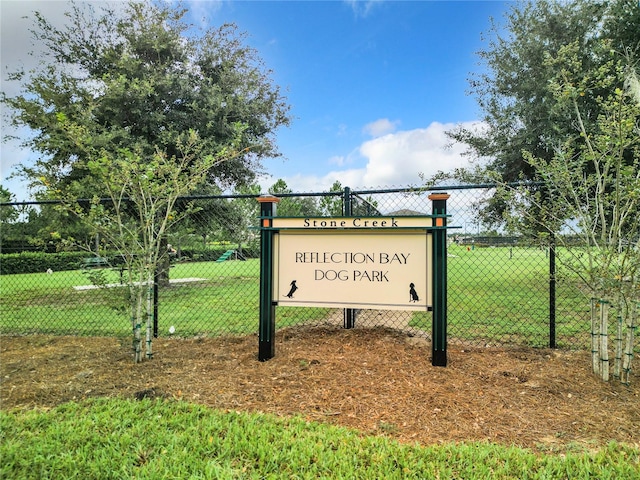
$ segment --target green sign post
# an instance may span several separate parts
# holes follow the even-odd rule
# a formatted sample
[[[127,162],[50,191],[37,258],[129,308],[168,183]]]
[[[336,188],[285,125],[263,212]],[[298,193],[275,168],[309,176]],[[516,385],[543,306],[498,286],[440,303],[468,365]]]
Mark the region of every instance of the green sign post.
[[[381,217],[276,217],[277,198],[272,196],[260,196],[261,214],[260,219],[261,243],[259,361],[265,361],[275,356],[275,322],[277,305],[294,306],[314,306],[351,309],[360,308],[421,311],[431,310],[433,314],[432,331],[432,365],[445,367],[447,363],[447,263],[447,223],[446,202],[449,194],[431,194],[433,209],[432,215]],[[354,326],[345,323],[346,329]]]
[[[447,366],[447,229],[447,215],[446,202],[450,195],[443,193],[430,195],[429,198],[432,202],[432,211],[437,229],[433,230],[433,267],[432,271],[433,277],[433,308],[432,331],[432,366]]]
[[[271,228],[273,219],[276,215],[276,206],[279,201],[275,196],[262,196],[257,199],[260,203],[260,244],[261,248],[260,269],[259,346],[259,361],[265,361],[275,356],[275,320],[276,316],[275,309],[276,305],[273,301],[273,247],[276,231]]]

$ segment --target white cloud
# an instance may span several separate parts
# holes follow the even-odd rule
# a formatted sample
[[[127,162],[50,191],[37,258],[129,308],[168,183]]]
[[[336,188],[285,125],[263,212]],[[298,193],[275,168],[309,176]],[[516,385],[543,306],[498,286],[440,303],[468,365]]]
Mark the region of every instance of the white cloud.
[[[195,25],[203,29],[208,28],[212,20],[227,1],[225,0],[190,0],[188,3],[188,8],[189,10],[188,15],[195,23]],[[177,0],[172,0],[171,3],[176,8],[184,8],[185,6],[184,2]]]
[[[466,164],[467,160],[462,155],[465,149],[464,145],[452,144],[450,139],[446,135],[446,131],[453,128],[454,124],[443,124],[434,122],[426,128],[404,131],[386,135],[366,142],[360,146],[360,152],[368,161],[365,175],[363,179],[364,184],[373,186],[413,184],[420,173],[430,176],[438,171],[449,171]]]
[[[26,149],[20,147],[20,141],[15,139],[7,139],[7,133],[15,134],[14,130],[3,125],[2,132],[2,143],[0,153],[0,183],[4,188],[8,188],[18,201],[28,200],[29,196],[27,189],[26,184],[17,178],[9,179],[10,175],[15,173],[16,168],[19,164],[26,165],[33,163],[34,157],[30,150]],[[26,129],[22,129],[22,139],[29,135]]]
[[[364,133],[374,138],[391,133],[395,131],[397,126],[400,122],[396,120],[393,122],[386,118],[374,121],[368,124],[363,127],[363,133]]]
[[[352,9],[356,17],[366,17],[372,10],[376,5],[382,4],[384,0],[344,0]]]
[[[348,126],[345,124],[339,124],[337,128],[337,132],[336,135],[340,137],[346,135],[348,132]]]
[[[327,190],[338,179],[343,186],[358,188],[398,187],[421,184],[420,175],[430,176],[440,171],[449,171],[468,165],[468,159],[463,154],[466,149],[465,145],[452,142],[445,132],[452,129],[457,125],[434,122],[425,128],[388,134],[365,142],[358,149],[359,154],[366,162],[365,167],[330,171],[326,174],[312,175],[297,175],[284,178],[288,185],[294,191],[314,192]],[[480,128],[480,122],[462,124],[467,128]]]
[[[52,26],[62,29],[68,20],[65,14],[72,6],[65,0],[37,0],[27,1],[1,0],[0,5],[0,50],[1,84],[2,92],[9,96],[19,95],[21,87],[18,82],[7,81],[7,74],[21,70],[28,71],[37,67],[44,51],[44,45],[34,42],[30,29],[34,28],[35,12],[39,12]],[[18,200],[27,200],[29,196],[25,184],[16,179],[8,180],[8,176],[13,172],[17,164],[31,164],[37,155],[20,147],[20,141],[7,140],[7,135],[15,135],[22,139],[30,138],[31,133],[25,128],[15,129],[8,124],[9,114],[3,106],[2,117],[2,141],[0,161],[0,180],[5,188],[9,188]],[[82,0],[79,4],[90,4],[97,10],[104,7],[116,10],[124,9],[127,3],[120,1]]]
[[[339,167],[345,166],[346,160],[344,156],[334,156],[330,158],[329,157],[328,163],[331,165],[335,165]]]
[[[37,66],[45,47],[34,41],[30,30],[34,27],[35,12],[39,12],[50,24],[57,28],[63,28],[68,21],[65,12],[70,11],[71,5],[68,1],[56,0],[33,0],[29,1],[1,0],[0,5],[0,50],[2,73],[2,91],[8,94],[17,94],[18,85],[13,82],[6,81],[6,74],[20,68],[27,71]],[[101,8],[111,9],[117,11],[127,8],[125,2],[114,0],[84,0],[77,3],[82,7],[82,4],[86,4],[99,12]]]
[[[40,11],[55,27],[63,24],[65,18],[63,14],[68,6],[67,2],[57,1],[8,1],[2,0],[0,4],[0,53],[2,73],[2,92],[11,97],[20,93],[20,84],[16,82],[9,82],[6,75],[21,69],[27,71],[37,66],[43,46],[33,43],[29,30],[35,17],[33,11]],[[11,191],[15,196],[17,200],[28,200],[28,193],[24,184],[18,179],[8,180],[9,175],[14,172],[15,165],[28,163],[32,156],[31,152],[20,147],[20,140],[8,139],[8,135],[15,135],[23,139],[30,135],[28,129],[24,128],[16,130],[8,124],[8,113],[3,105],[2,118],[2,140],[0,162],[0,180],[3,186]]]

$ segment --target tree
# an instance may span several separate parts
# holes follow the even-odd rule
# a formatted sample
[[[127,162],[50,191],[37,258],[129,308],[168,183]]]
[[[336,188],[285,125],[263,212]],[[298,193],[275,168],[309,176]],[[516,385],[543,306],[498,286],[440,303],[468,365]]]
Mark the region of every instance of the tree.
[[[41,205],[37,207],[30,205],[15,203],[14,196],[9,190],[0,185],[0,202],[8,204],[0,206],[0,249],[6,253],[28,250],[41,250],[49,252],[54,252],[64,247],[63,237],[83,238],[83,234],[88,234],[88,228],[80,229],[76,221],[72,229],[69,221],[69,215],[63,215],[52,205]],[[59,231],[63,230],[64,234]]]
[[[615,375],[628,382],[634,343],[634,329],[637,325],[638,275],[640,247],[637,212],[640,208],[639,145],[638,59],[640,50],[640,6],[634,1],[602,2],[591,0],[568,2],[543,0],[516,5],[510,10],[504,30],[494,25],[489,48],[479,52],[487,70],[471,79],[471,93],[476,95],[482,112],[483,128],[475,130],[459,128],[449,132],[451,138],[469,145],[469,154],[489,163],[434,177],[430,182],[450,178],[477,183],[492,180],[498,185],[497,192],[480,210],[485,223],[502,225],[520,232],[552,235],[563,247],[557,259],[580,281],[580,287],[592,300],[592,339],[602,339],[600,344],[594,344],[594,370],[606,378],[608,374],[607,322],[608,306],[614,306],[627,328],[624,359],[622,352],[622,332],[617,337]],[[532,181],[518,188],[509,183],[518,180]],[[578,247],[570,241],[580,239]],[[599,317],[594,313],[600,307]]]
[[[335,196],[325,196],[321,197],[320,204],[319,206],[323,214],[327,216],[338,217],[344,215],[343,202],[343,195],[337,195]],[[330,193],[334,193],[343,192],[343,188],[340,182],[336,180],[332,185],[329,190]]]
[[[550,161],[525,151],[523,159],[544,183],[545,196],[527,189],[514,189],[502,184],[502,197],[512,210],[512,218],[519,222],[523,217],[552,234],[562,233],[555,238],[564,248],[559,260],[579,281],[591,300],[593,370],[607,380],[609,376],[608,317],[610,308],[616,309],[620,320],[616,339],[614,375],[626,383],[630,381],[631,361],[634,355],[634,331],[637,325],[638,307],[640,300],[640,142],[640,79],[637,60],[618,56],[607,40],[593,46],[597,57],[606,59],[599,68],[586,72],[581,68],[579,43],[575,42],[561,48],[558,53],[546,59],[545,66],[554,70],[556,75],[548,84],[549,94],[553,97],[555,108],[572,117],[577,130],[573,136],[558,144]],[[588,105],[597,105],[598,118],[589,126],[587,120],[592,111]],[[582,102],[582,98],[595,92],[611,92],[607,95],[597,95],[588,102]]]
[[[217,238],[222,226],[232,214],[228,202],[222,199],[218,198],[222,192],[218,187],[208,185],[198,188],[194,193],[195,196],[199,197],[197,203],[198,207],[197,211],[192,214],[183,222],[182,227],[184,230],[192,232],[201,237],[203,248],[206,248],[207,241],[212,240],[221,240],[221,238]],[[184,200],[177,203],[178,208],[191,204],[191,200]]]
[[[259,236],[257,225],[257,220],[260,214],[259,204],[256,200],[261,191],[261,187],[257,183],[238,188],[236,194],[241,195],[245,195],[246,197],[233,200],[233,209],[236,213],[235,220],[227,225],[227,230],[230,240],[237,242],[241,250],[242,246],[241,242],[245,242],[250,243],[258,240]]]
[[[320,216],[320,212],[315,197],[302,197],[282,196],[277,207],[277,216],[306,217]],[[292,191],[283,179],[278,179],[268,190],[270,194],[277,196],[281,194],[290,195]]]
[[[358,195],[354,195],[352,198],[352,216],[380,216],[381,214],[378,209],[378,202],[370,195],[365,198],[363,198]]]
[[[259,205],[254,198],[260,195],[260,187],[257,183],[236,188],[234,195],[247,196],[243,198],[223,198],[221,190],[210,188],[196,190],[195,195],[201,197],[197,200],[198,210],[188,218],[183,226],[199,235],[205,245],[208,238],[212,238],[218,241],[230,241],[238,244],[238,248],[242,250],[242,243],[251,240],[255,237],[255,233],[250,229],[254,224],[259,214]]]
[[[584,74],[596,71],[609,55],[609,51],[633,55],[640,49],[640,8],[635,0],[623,0],[615,2],[602,2],[594,0],[579,0],[572,2],[541,0],[515,4],[507,16],[505,25],[494,24],[490,32],[488,48],[478,52],[485,71],[470,78],[470,93],[475,96],[481,111],[483,129],[456,128],[448,133],[452,138],[468,145],[471,158],[488,160],[488,169],[498,173],[501,181],[538,180],[537,169],[524,160],[521,152],[525,150],[547,162],[553,159],[557,145],[573,137],[575,130],[575,118],[570,110],[556,108],[557,100],[547,86],[556,76],[555,66],[547,62],[548,57],[554,55],[561,49],[576,42],[580,47],[576,60]],[[602,107],[595,99],[612,94],[601,84],[576,100],[584,113],[582,121],[585,131],[591,135],[597,128],[596,123]],[[488,223],[500,223],[506,205],[495,196],[483,210]],[[605,52],[597,46],[603,41],[608,41],[610,48]],[[466,174],[465,179],[479,179],[483,176]]]
[[[16,240],[14,232],[19,215],[18,209],[13,205],[0,205],[0,252],[10,250],[12,246],[11,243]],[[14,195],[7,189],[0,185],[0,203],[11,204],[14,200]]]
[[[60,29],[54,27],[41,15],[36,13],[33,32],[34,40],[47,48],[39,67],[29,72],[13,72],[10,78],[21,82],[24,92],[13,97],[2,96],[2,100],[12,111],[13,126],[30,128],[35,134],[22,144],[41,155],[34,165],[22,166],[21,172],[40,192],[40,196],[55,197],[73,185],[77,195],[94,196],[96,187],[87,164],[102,150],[115,154],[122,149],[135,149],[143,156],[152,157],[158,151],[165,152],[169,158],[179,158],[178,140],[189,130],[197,132],[202,142],[202,154],[214,155],[233,140],[242,154],[212,167],[205,181],[223,187],[250,183],[262,169],[262,159],[279,156],[272,137],[278,127],[289,124],[289,108],[254,50],[244,45],[245,35],[238,33],[235,25],[224,25],[217,29],[195,30],[185,22],[186,9],[174,10],[170,4],[131,1],[119,13],[103,8],[96,12],[90,3],[71,4],[67,25]],[[238,141],[233,124],[242,121],[244,128]]]
[[[34,166],[23,166],[22,172],[40,192],[40,196],[63,199],[62,215],[72,215],[101,236],[102,246],[117,250],[125,263],[134,338],[134,361],[143,360],[141,330],[146,316],[146,357],[151,358],[151,286],[158,266],[166,263],[166,234],[196,209],[191,203],[177,205],[178,198],[209,186],[225,187],[248,184],[262,168],[261,159],[278,155],[272,138],[277,127],[289,124],[288,107],[253,49],[243,46],[244,35],[237,35],[235,25],[226,25],[216,30],[191,32],[184,20],[185,10],[173,11],[168,3],[129,2],[120,14],[103,8],[98,15],[89,3],[71,4],[68,26],[58,30],[37,13],[33,32],[35,40],[47,48],[39,67],[29,72],[15,72],[11,78],[22,82],[23,92],[15,97],[2,96],[2,101],[11,109],[14,126],[31,128],[35,135],[23,144],[42,155]]]
[[[0,209],[0,225],[11,223],[18,219],[19,213],[15,206],[9,205],[3,205]],[[14,201],[14,196],[9,190],[5,188],[0,185],[0,203],[10,203]]]
[[[123,150],[116,157],[106,151],[99,157],[86,163],[89,172],[98,184],[108,192],[106,200],[94,195],[88,206],[71,195],[64,200],[68,210],[73,212],[86,223],[93,225],[102,237],[121,255],[127,274],[126,282],[133,333],[134,361],[143,361],[142,330],[145,325],[146,358],[152,358],[152,335],[153,315],[152,294],[154,279],[159,265],[167,260],[166,237],[167,232],[196,209],[197,205],[183,205],[180,210],[176,209],[178,199],[191,193],[201,184],[212,167],[233,157],[235,150],[221,150],[216,156],[204,155],[201,150],[202,142],[197,133],[191,131],[178,138],[179,156],[170,158],[165,152],[159,151],[151,158],[137,151]],[[240,137],[242,127],[237,125]]]

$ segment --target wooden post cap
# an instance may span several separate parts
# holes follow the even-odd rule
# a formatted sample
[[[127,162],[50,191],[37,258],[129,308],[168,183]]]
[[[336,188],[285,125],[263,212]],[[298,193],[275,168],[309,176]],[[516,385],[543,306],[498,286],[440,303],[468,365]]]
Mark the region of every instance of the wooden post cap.
[[[450,195],[446,193],[434,193],[430,195],[429,194],[428,199],[432,201],[439,200],[445,200],[445,201],[450,198]]]
[[[273,203],[277,203],[281,200],[279,198],[272,195],[261,195],[261,196],[257,198],[257,201],[261,203],[268,203],[266,202]]]

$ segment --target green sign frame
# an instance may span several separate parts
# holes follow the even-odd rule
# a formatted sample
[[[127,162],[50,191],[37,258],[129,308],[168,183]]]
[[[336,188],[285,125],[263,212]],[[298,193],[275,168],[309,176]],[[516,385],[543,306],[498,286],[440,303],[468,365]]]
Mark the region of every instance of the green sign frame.
[[[258,360],[265,361],[275,356],[275,340],[276,308],[279,302],[274,292],[278,291],[279,234],[297,234],[284,237],[288,239],[297,238],[328,238],[335,239],[350,238],[345,234],[363,235],[362,240],[366,244],[367,235],[379,238],[381,234],[388,234],[393,240],[393,235],[405,233],[404,239],[411,237],[418,231],[422,231],[428,238],[427,244],[430,251],[424,265],[430,277],[429,305],[423,307],[433,312],[432,329],[432,366],[447,366],[447,220],[446,203],[449,195],[445,193],[437,193],[429,196],[432,203],[432,214],[418,217],[377,217],[305,218],[277,217],[277,197],[267,195],[259,197],[260,207],[260,242],[261,246],[260,269],[260,303]],[[388,259],[387,253],[380,253],[380,258]],[[401,260],[409,255],[399,254],[398,259]],[[399,305],[394,305],[393,309],[406,309]],[[329,235],[329,237],[319,237],[319,235]],[[345,281],[348,274],[345,269]],[[339,256],[331,256],[340,260]],[[380,272],[379,279],[384,275]],[[357,269],[357,274],[363,274]],[[406,310],[417,309],[413,307]]]

